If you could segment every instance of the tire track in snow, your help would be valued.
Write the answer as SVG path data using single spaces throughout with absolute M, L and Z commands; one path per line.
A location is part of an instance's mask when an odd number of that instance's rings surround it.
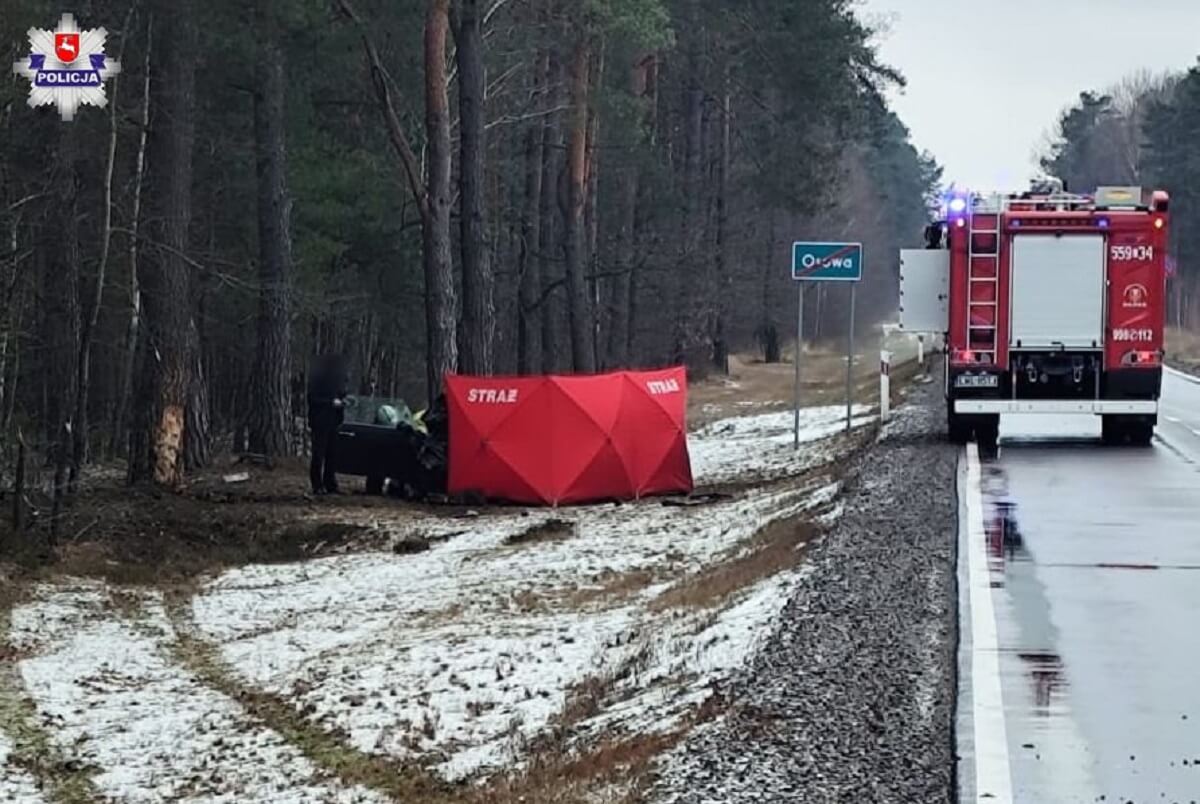
M 177 661 L 212 689 L 237 700 L 270 729 L 278 733 L 324 771 L 347 783 L 369 788 L 407 800 L 416 795 L 421 801 L 433 802 L 440 783 L 420 767 L 405 765 L 389 756 L 361 751 L 353 745 L 345 732 L 336 727 L 326 728 L 312 719 L 314 711 L 273 693 L 246 687 L 221 657 L 218 646 L 204 639 L 190 616 L 191 600 L 183 596 L 169 596 L 166 602 L 166 613 L 176 634 L 173 654 Z
M 70 761 L 52 742 L 52 735 L 39 721 L 38 713 L 26 690 L 14 656 L 0 663 L 0 800 L 36 804 L 49 800 L 64 802 L 90 801 L 98 797 L 90 781 L 91 769 Z M 0 605 L 0 647 L 10 631 L 11 609 Z
M 175 636 L 158 595 L 143 596 L 137 622 L 119 617 L 99 585 L 83 584 L 39 591 L 34 600 L 13 610 L 10 640 L 32 654 L 18 663 L 19 672 L 41 719 L 54 726 L 53 744 L 75 762 L 95 766 L 92 782 L 99 796 L 130 802 L 191 801 L 268 802 L 329 802 L 339 804 L 374 804 L 387 799 L 363 787 L 350 787 L 330 778 L 275 732 L 253 721 L 236 701 L 205 686 L 172 660 L 171 649 Z

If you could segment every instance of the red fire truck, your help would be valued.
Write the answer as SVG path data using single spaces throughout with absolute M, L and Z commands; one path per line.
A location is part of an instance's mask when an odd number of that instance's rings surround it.
M 1149 444 L 1157 421 L 1162 372 L 1169 200 L 1165 192 L 1146 193 L 1135 187 L 1100 187 L 1092 197 L 1065 193 L 1060 182 L 1007 196 L 951 195 L 945 203 L 944 218 L 926 229 L 926 249 L 901 252 L 901 327 L 909 331 L 942 333 L 946 343 L 945 391 L 950 439 L 961 444 L 974 436 L 982 443 L 995 444 L 1001 414 L 1046 413 L 1086 413 L 1101 416 L 1105 442 Z

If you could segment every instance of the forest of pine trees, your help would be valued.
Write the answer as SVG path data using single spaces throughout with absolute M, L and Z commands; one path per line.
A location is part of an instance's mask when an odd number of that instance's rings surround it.
M 124 67 L 107 86 L 108 108 L 85 107 L 67 124 L 52 109 L 27 107 L 28 82 L 10 73 L 0 84 L 0 438 L 7 468 L 19 437 L 53 469 L 55 498 L 69 497 L 89 461 L 123 460 L 131 481 L 173 486 L 223 448 L 284 455 L 300 447 L 293 426 L 299 387 L 312 356 L 332 350 L 346 356 L 355 390 L 426 403 L 447 371 L 482 373 L 580 372 L 684 362 L 695 376 L 727 370 L 730 352 L 760 350 L 776 361 L 794 313 L 787 254 L 794 238 L 855 239 L 866 244 L 867 277 L 859 296 L 865 326 L 895 311 L 897 247 L 917 244 L 939 173 L 888 107 L 884 92 L 903 79 L 875 56 L 872 34 L 847 0 L 481 0 L 90 0 L 72 10 L 82 28 L 107 27 L 107 53 Z M 6 0 L 0 20 L 1 63 L 28 55 L 27 29 L 54 26 L 60 10 L 38 0 Z M 1142 160 L 1174 159 L 1176 115 L 1165 98 L 1146 109 L 1154 146 Z M 846 313 L 842 293 L 810 293 L 809 337 L 840 331 Z M 1172 91 L 1185 98 L 1200 76 L 1190 76 Z M 1194 204 L 1174 188 L 1184 217 Z M 1181 251 L 1193 234 L 1180 225 Z

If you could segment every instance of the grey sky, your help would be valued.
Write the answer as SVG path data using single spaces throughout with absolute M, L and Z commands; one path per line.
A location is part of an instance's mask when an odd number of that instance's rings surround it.
M 912 131 L 916 147 L 930 150 L 946 169 L 946 180 L 977 190 L 1002 190 L 1022 188 L 1035 170 L 1034 155 L 1062 109 L 1086 89 L 1102 89 L 1137 71 L 1183 70 L 1193 65 L 1200 54 L 1200 0 L 1009 0 L 1005 2 L 938 2 L 934 0 L 860 0 L 860 13 L 869 21 L 885 20 L 890 30 L 878 37 L 883 61 L 901 70 L 908 80 L 907 88 L 893 98 L 895 110 Z

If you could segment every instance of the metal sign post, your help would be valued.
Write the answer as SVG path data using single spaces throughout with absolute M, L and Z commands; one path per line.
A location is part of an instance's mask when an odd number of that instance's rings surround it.
M 798 307 L 796 351 L 794 357 L 795 382 L 794 387 L 794 450 L 799 448 L 799 430 L 801 383 L 801 361 L 803 330 L 804 296 L 805 286 L 803 282 L 798 282 Z
M 852 428 L 853 389 L 854 343 L 856 292 L 856 284 L 851 284 L 850 289 L 850 303 L 847 352 L 846 397 L 846 429 L 849 433 Z
M 800 441 L 801 365 L 803 335 L 804 281 L 830 281 L 851 282 L 846 385 L 847 429 L 852 428 L 853 384 L 854 323 L 855 316 L 856 283 L 861 280 L 863 267 L 863 249 L 861 243 L 795 242 L 793 246 L 792 278 L 799 282 L 796 350 L 795 361 L 794 422 L 794 448 L 798 449 Z

